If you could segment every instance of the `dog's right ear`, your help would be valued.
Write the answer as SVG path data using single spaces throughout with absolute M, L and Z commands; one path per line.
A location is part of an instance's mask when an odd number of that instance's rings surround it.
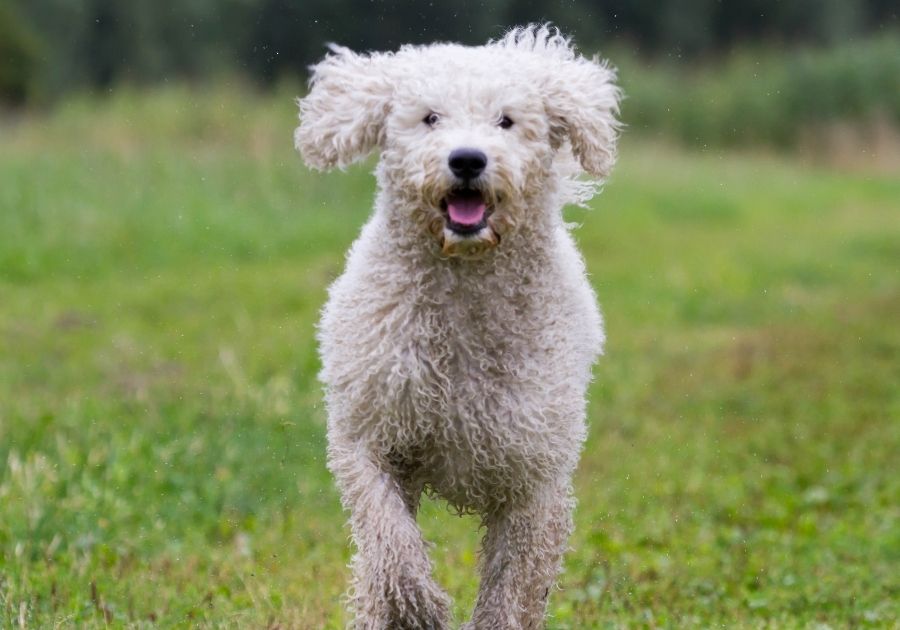
M 300 112 L 300 125 L 294 132 L 295 146 L 310 167 L 322 170 L 337 166 L 341 168 L 365 157 L 376 147 L 382 146 L 385 118 L 389 110 L 393 86 L 387 70 L 392 59 L 391 54 L 375 53 L 368 55 L 359 55 L 344 47 L 329 45 L 332 53 L 312 68 L 309 94 L 298 101 Z

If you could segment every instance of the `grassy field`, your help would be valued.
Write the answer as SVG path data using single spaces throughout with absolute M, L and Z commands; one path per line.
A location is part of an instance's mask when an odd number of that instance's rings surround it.
M 348 531 L 324 461 L 324 429 L 312 328 L 327 285 L 340 271 L 344 252 L 367 214 L 374 182 L 365 167 L 326 176 L 308 174 L 290 148 L 294 111 L 287 94 L 263 100 L 238 89 L 187 92 L 176 88 L 150 94 L 121 92 L 103 101 L 80 99 L 49 116 L 0 125 L 0 628 L 164 626 L 339 628 L 347 621 L 340 602 L 348 575 Z M 550 628 L 657 627 L 898 627 L 900 605 L 900 180 L 888 176 L 846 175 L 774 157 L 680 150 L 627 137 L 616 173 L 590 211 L 570 210 L 607 318 L 609 343 L 591 391 L 590 435 L 576 481 L 579 509 L 561 588 L 552 595 Z M 477 524 L 430 503 L 419 518 L 437 556 L 438 577 L 455 598 L 460 621 L 475 598 Z

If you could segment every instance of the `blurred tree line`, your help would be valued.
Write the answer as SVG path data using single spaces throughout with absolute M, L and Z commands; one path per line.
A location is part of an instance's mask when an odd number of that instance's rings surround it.
M 897 0 L 484 0 L 476 2 L 349 0 L 0 0 L 0 100 L 12 103 L 52 100 L 73 89 L 104 89 L 116 83 L 151 83 L 240 73 L 266 85 L 284 76 L 304 76 L 307 65 L 324 54 L 324 43 L 334 41 L 362 50 L 393 48 L 401 44 L 445 40 L 480 43 L 501 33 L 505 26 L 548 19 L 575 36 L 583 49 L 593 50 L 627 46 L 636 56 L 679 60 L 713 56 L 737 46 L 752 44 L 834 44 L 897 27 Z

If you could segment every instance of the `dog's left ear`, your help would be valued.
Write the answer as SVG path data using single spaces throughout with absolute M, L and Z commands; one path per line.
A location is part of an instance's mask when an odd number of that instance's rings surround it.
M 550 119 L 551 131 L 551 141 L 558 147 L 567 136 L 571 143 L 572 150 L 586 172 L 595 177 L 606 178 L 615 162 L 618 133 L 621 125 L 617 119 L 622 91 L 615 85 L 616 75 L 615 71 L 597 58 L 591 60 L 578 56 L 551 65 L 551 74 L 544 86 L 545 107 Z
M 375 148 L 383 145 L 384 121 L 389 109 L 393 87 L 388 70 L 393 56 L 385 53 L 358 55 L 347 48 L 331 45 L 332 54 L 312 68 L 309 94 L 298 101 L 300 112 L 300 125 L 294 132 L 295 146 L 309 166 L 321 170 L 348 165 L 365 157 Z

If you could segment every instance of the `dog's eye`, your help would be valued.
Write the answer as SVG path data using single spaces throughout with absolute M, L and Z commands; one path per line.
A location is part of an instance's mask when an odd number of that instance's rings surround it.
M 438 122 L 440 118 L 438 114 L 434 112 L 430 112 L 428 115 L 423 118 L 423 122 L 430 127 L 432 127 Z
M 514 122 L 509 116 L 503 115 L 497 125 L 503 129 L 508 129 L 513 126 Z

